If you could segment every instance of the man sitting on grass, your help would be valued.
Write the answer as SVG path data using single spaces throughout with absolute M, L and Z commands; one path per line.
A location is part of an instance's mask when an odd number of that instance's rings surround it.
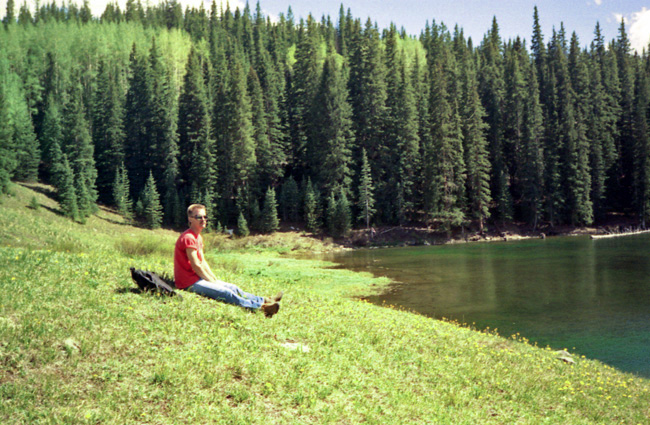
M 271 298 L 265 298 L 247 293 L 235 285 L 217 279 L 212 272 L 204 256 L 201 232 L 207 225 L 207 218 L 205 206 L 198 204 L 192 204 L 188 208 L 189 229 L 182 233 L 176 242 L 174 256 L 174 275 L 176 288 L 185 289 L 198 294 L 228 303 L 251 309 L 261 309 L 267 317 L 272 317 L 280 308 L 279 302 L 282 297 L 282 292 Z

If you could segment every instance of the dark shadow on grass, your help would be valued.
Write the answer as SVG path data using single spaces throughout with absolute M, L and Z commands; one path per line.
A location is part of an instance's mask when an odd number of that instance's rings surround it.
M 115 293 L 123 295 L 126 294 L 142 294 L 151 296 L 151 298 L 160 300 L 165 301 L 169 299 L 175 299 L 182 300 L 182 296 L 178 293 L 172 294 L 167 294 L 163 292 L 151 291 L 144 291 L 139 288 L 128 287 L 130 288 L 119 288 L 115 289 Z M 155 295 L 158 294 L 158 296 Z
M 28 188 L 34 191 L 42 194 L 51 199 L 56 201 L 56 192 L 54 189 L 38 184 L 34 183 L 20 182 L 16 182 L 24 187 Z
M 59 216 L 64 217 L 65 217 L 62 211 L 58 209 L 53 208 L 45 205 L 41 205 L 41 207 Z
M 138 288 L 119 288 L 115 290 L 116 293 L 121 294 L 131 293 L 136 294 L 143 294 L 141 293 L 145 292 Z
M 138 227 L 136 223 L 132 223 L 121 221 L 114 220 L 109 218 L 99 216 L 95 216 L 98 218 L 106 222 L 113 224 L 125 226 Z

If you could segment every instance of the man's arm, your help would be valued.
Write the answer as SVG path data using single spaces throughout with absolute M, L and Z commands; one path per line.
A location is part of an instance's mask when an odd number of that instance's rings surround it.
M 198 257 L 197 250 L 192 248 L 187 248 L 186 250 L 191 266 L 194 271 L 200 278 L 210 282 L 216 282 L 217 280 L 213 274 L 206 261 L 201 262 Z

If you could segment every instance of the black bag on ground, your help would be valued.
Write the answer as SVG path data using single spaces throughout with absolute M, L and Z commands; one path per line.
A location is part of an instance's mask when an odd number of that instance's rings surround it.
M 182 297 L 175 290 L 174 281 L 168 278 L 159 276 L 159 275 L 153 272 L 140 270 L 133 267 L 130 268 L 132 278 L 142 291 L 155 291 L 170 296 L 177 296 L 182 299 Z

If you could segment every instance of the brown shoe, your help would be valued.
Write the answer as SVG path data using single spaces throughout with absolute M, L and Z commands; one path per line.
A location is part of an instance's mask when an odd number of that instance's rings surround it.
M 264 313 L 267 318 L 271 317 L 279 311 L 280 305 L 276 302 L 272 303 L 266 303 L 261 306 L 261 309 Z

